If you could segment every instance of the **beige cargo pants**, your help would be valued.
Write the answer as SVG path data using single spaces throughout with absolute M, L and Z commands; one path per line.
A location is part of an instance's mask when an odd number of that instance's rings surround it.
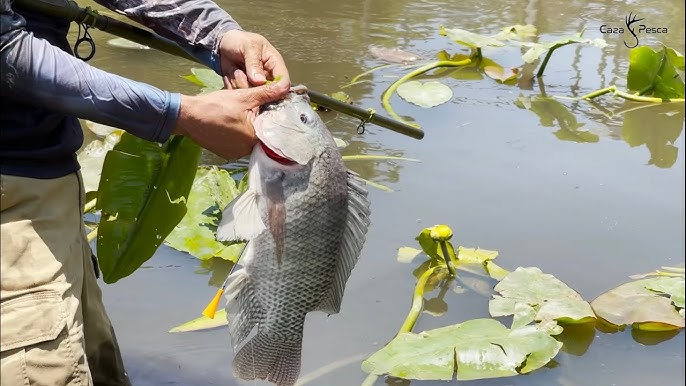
M 80 176 L 75 173 L 62 178 L 43 180 L 4 175 L 0 176 L 0 247 L 1 251 L 0 282 L 0 344 L 1 353 L 0 386 L 47 385 L 55 386 L 70 385 L 129 385 L 112 326 L 104 308 L 96 279 L 90 248 L 85 237 L 82 215 L 84 195 Z

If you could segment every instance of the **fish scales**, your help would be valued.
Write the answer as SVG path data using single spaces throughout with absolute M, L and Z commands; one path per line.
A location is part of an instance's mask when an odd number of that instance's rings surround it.
M 304 321 L 308 312 L 318 310 L 331 314 L 339 312 L 345 284 L 359 256 L 369 224 L 370 207 L 364 184 L 346 169 L 333 139 L 321 120 L 312 110 L 303 88 L 294 88 L 287 98 L 259 115 L 255 123 L 256 132 L 261 142 L 253 151 L 249 169 L 249 190 L 226 209 L 218 231 L 218 240 L 247 239 L 248 244 L 241 258 L 243 268 L 234 274 L 226 290 L 227 312 L 233 344 L 237 352 L 233 362 L 235 376 L 244 379 L 264 379 L 281 386 L 294 385 L 299 374 Z

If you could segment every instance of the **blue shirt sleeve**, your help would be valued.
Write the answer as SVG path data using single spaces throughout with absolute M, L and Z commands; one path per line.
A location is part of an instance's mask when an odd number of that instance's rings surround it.
M 0 91 L 2 96 L 58 112 L 121 128 L 137 136 L 151 141 L 164 142 L 169 138 L 178 118 L 180 103 L 180 95 L 171 93 L 146 84 L 130 80 L 95 68 L 28 32 L 24 29 L 25 19 L 11 10 L 8 0 L 2 0 L 2 29 L 0 37 L 0 57 L 2 68 Z

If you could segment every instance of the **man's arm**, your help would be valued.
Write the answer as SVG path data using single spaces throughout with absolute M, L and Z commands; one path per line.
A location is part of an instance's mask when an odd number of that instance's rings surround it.
M 135 135 L 145 139 L 162 142 L 169 137 L 176 124 L 180 106 L 180 94 L 174 94 L 97 69 L 70 55 L 42 39 L 37 38 L 25 30 L 25 19 L 12 11 L 9 0 L 0 0 L 1 33 L 0 38 L 0 63 L 2 67 L 2 77 L 0 81 L 0 93 L 3 99 L 10 98 L 29 104 L 41 106 L 54 111 L 125 129 Z
M 131 19 L 150 28 L 158 34 L 176 42 L 189 53 L 220 75 L 222 74 L 219 53 L 219 44 L 223 35 L 230 30 L 241 30 L 240 26 L 232 18 L 229 14 L 217 6 L 214 2 L 207 0 L 195 0 L 191 1 L 177 0 L 154 1 L 150 0 L 94 0 L 98 3 L 112 10 L 122 13 Z

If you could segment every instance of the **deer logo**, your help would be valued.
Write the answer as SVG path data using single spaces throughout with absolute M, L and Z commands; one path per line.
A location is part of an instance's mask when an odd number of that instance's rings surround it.
M 630 12 L 628 16 L 625 17 L 625 23 L 628 30 L 633 36 L 635 40 L 635 44 L 630 46 L 625 40 L 624 43 L 627 48 L 634 48 L 638 46 L 639 42 L 639 40 L 635 32 L 634 26 L 633 28 L 632 26 L 633 24 L 641 21 L 645 18 L 637 19 L 638 15 Z

